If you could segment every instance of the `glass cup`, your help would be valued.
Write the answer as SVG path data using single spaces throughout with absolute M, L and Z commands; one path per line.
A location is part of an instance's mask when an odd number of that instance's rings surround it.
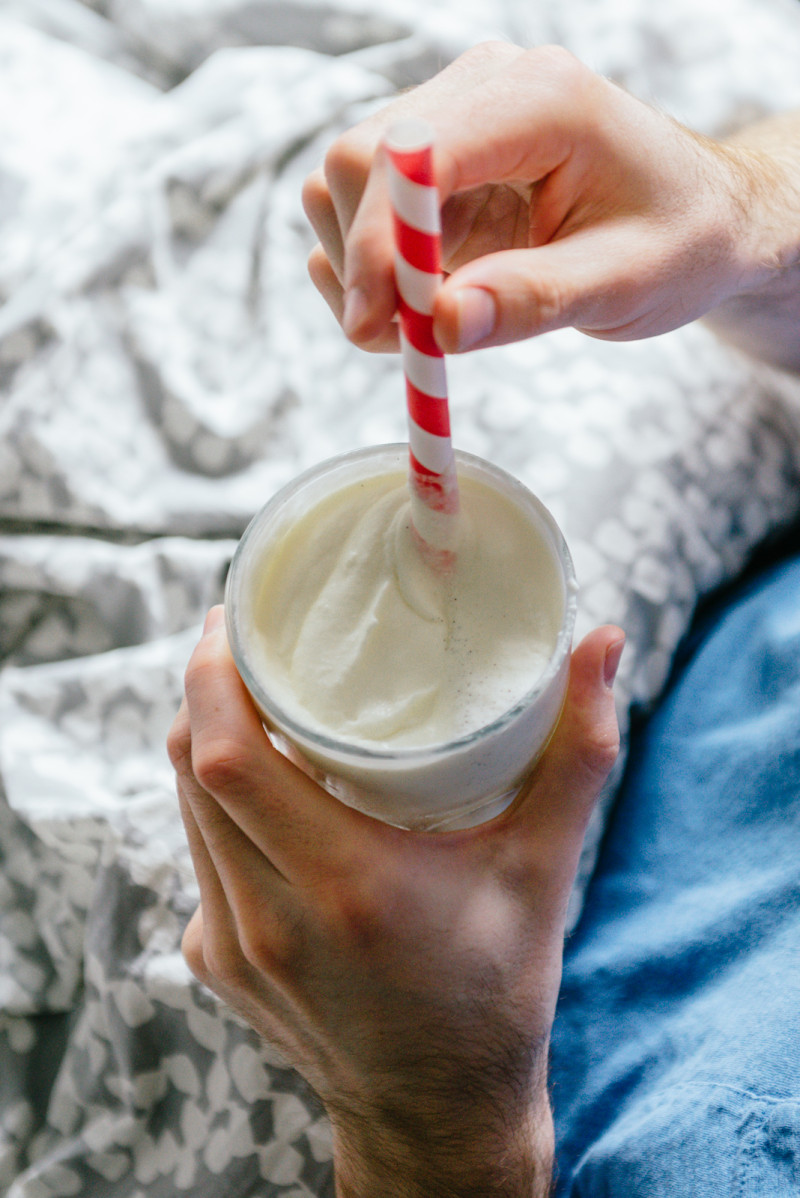
M 433 831 L 468 827 L 495 817 L 512 802 L 547 744 L 558 721 L 565 696 L 577 602 L 577 587 L 570 553 L 555 520 L 541 502 L 515 478 L 493 464 L 457 450 L 458 477 L 472 478 L 495 490 L 521 510 L 534 529 L 555 570 L 558 611 L 553 613 L 558 630 L 546 668 L 524 696 L 486 725 L 450 741 L 409 748 L 366 747 L 324 733 L 286 711 L 271 690 L 271 682 L 253 645 L 254 613 L 260 568 L 295 522 L 338 489 L 390 472 L 404 479 L 408 460 L 407 444 L 369 447 L 321 463 L 286 485 L 256 514 L 238 544 L 228 576 L 225 600 L 227 634 L 237 667 L 275 745 L 338 799 L 378 819 L 405 828 Z

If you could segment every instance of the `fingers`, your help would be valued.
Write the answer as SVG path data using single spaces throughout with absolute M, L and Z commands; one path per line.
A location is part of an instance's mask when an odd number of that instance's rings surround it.
M 280 873 L 214 798 L 198 781 L 186 755 L 177 769 L 177 790 L 188 841 L 202 897 L 216 903 L 223 895 L 234 912 L 246 908 L 253 889 L 269 886 L 277 899 L 284 903 L 289 889 Z M 192 736 L 187 726 L 187 736 Z
M 188 771 L 190 736 L 188 710 L 184 701 L 169 734 L 170 752 L 178 772 L 177 789 L 180 809 L 200 893 L 200 904 L 183 933 L 182 952 L 192 973 L 205 985 L 216 992 L 228 996 L 233 992 L 261 992 L 262 984 L 255 970 L 242 951 L 240 925 L 235 913 L 248 899 L 236 879 L 228 877 L 228 889 L 222 883 L 209 844 L 219 843 L 209 817 L 213 803 L 209 795 L 203 795 Z M 266 930 L 269 921 L 262 901 L 252 909 L 258 910 Z M 206 828 L 206 836 L 201 830 L 197 815 Z M 226 855 L 221 858 L 225 868 Z M 233 840 L 229 833 L 228 844 Z
M 234 973 L 240 978 L 247 972 L 246 964 L 238 947 L 238 931 L 235 918 L 183 788 L 179 784 L 178 793 L 181 813 L 200 892 L 200 906 L 184 932 L 182 948 L 184 956 L 191 970 L 200 981 L 213 988 L 213 980 L 222 977 L 230 978 Z
M 636 313 L 636 299 L 628 280 L 635 277 L 624 268 L 631 251 L 629 243 L 621 237 L 620 254 L 614 254 L 614 236 L 606 229 L 602 238 L 588 235 L 534 249 L 514 250 L 483 257 L 461 268 L 444 283 L 436 299 L 433 330 L 443 352 L 456 353 L 517 341 L 560 328 L 574 326 L 590 332 L 618 329 L 620 323 L 630 324 Z
M 209 908 L 204 902 L 196 909 L 185 928 L 182 940 L 182 953 L 190 970 L 201 983 L 216 994 L 241 1015 L 263 1038 L 286 1054 L 287 1059 L 300 1060 L 304 1037 L 292 1033 L 292 1003 L 267 976 L 245 959 L 235 936 L 221 936 L 209 928 Z
M 184 700 L 169 736 L 170 753 L 176 768 L 178 800 L 200 892 L 202 912 L 187 929 L 183 952 L 194 974 L 214 989 L 220 984 L 251 987 L 255 984 L 254 963 L 264 957 L 267 940 L 277 945 L 281 926 L 296 920 L 296 902 L 289 886 L 208 792 L 199 785 L 191 769 L 190 729 L 188 707 Z
M 239 828 L 196 785 L 188 787 L 179 781 L 178 792 L 184 824 L 200 891 L 200 912 L 185 930 L 183 954 L 196 977 L 217 992 L 249 994 L 275 1007 L 280 991 L 288 990 L 303 917 L 302 897 L 280 877 Z
M 341 324 L 343 316 L 344 304 L 344 293 L 342 284 L 331 261 L 322 246 L 318 244 L 311 252 L 308 261 L 308 270 L 313 283 L 328 304 L 337 320 Z
M 289 883 L 309 884 L 315 879 L 349 867 L 354 855 L 368 850 L 369 841 L 375 835 L 372 821 L 333 798 L 272 746 L 230 654 L 220 610 L 216 608 L 186 670 L 186 700 L 191 726 L 191 777 L 202 792 L 210 796 L 217 813 L 205 812 L 202 795 L 196 796 L 199 824 L 204 838 L 214 837 L 212 851 L 223 885 L 227 885 L 221 860 L 230 861 L 234 876 L 241 872 L 238 857 L 251 858 L 247 842 Z M 231 832 L 234 827 L 244 836 L 240 842 Z M 173 749 L 178 763 L 182 756 Z
M 493 85 L 505 67 L 525 52 L 501 42 L 477 47 L 459 59 L 434 78 L 385 109 L 371 131 L 369 170 L 364 176 L 365 143 L 361 129 L 351 138 L 341 138 L 329 151 L 325 170 L 342 224 L 345 259 L 342 280 L 345 292 L 343 330 L 353 342 L 362 346 L 383 336 L 396 308 L 392 220 L 381 137 L 394 119 L 414 115 L 430 121 L 435 131 L 434 155 L 436 180 L 443 205 L 460 186 L 475 187 L 495 177 L 494 163 L 487 160 L 485 142 L 473 133 L 472 114 L 490 100 L 483 93 Z M 459 229 L 461 209 L 457 209 L 455 241 L 461 245 L 468 233 Z M 445 229 L 443 239 L 450 252 L 453 236 Z M 336 189 L 335 180 L 346 180 L 349 184 Z M 476 175 L 465 183 L 465 171 Z M 360 152 L 363 162 L 355 165 Z M 351 203 L 357 194 L 358 204 Z
M 307 181 L 303 193 L 304 207 L 328 261 L 328 269 L 323 270 L 316 254 L 312 275 L 349 337 L 365 348 L 374 348 L 389 333 L 388 343 L 396 346 L 396 338 L 387 327 L 395 311 L 391 214 L 380 147 L 384 132 L 394 120 L 413 115 L 429 119 L 438 128 L 440 115 L 460 111 L 478 85 L 501 72 L 506 64 L 524 53 L 520 48 L 497 42 L 475 47 L 427 82 L 393 101 L 378 113 L 336 140 L 327 154 L 323 171 L 314 172 Z M 445 151 L 437 155 L 437 172 L 443 196 L 451 193 L 455 162 Z M 331 287 L 331 275 L 354 296 L 348 306 Z M 460 124 L 465 128 L 470 124 L 467 116 Z
M 309 258 L 309 272 L 313 281 L 348 336 L 355 333 L 358 344 L 365 349 L 398 349 L 397 329 L 391 324 L 396 308 L 393 266 L 393 248 L 390 211 L 382 179 L 375 168 L 376 158 L 382 167 L 379 151 L 382 128 L 373 119 L 338 139 L 327 153 L 324 171 L 316 171 L 307 179 L 303 192 L 303 205 L 320 243 Z M 363 218 L 364 234 L 372 251 L 366 291 L 353 284 L 348 285 L 345 242 L 370 179 L 374 190 L 384 193 L 378 206 L 370 204 L 370 213 Z
M 177 787 L 180 808 L 200 892 L 200 905 L 184 931 L 182 952 L 194 976 L 240 1011 L 250 1023 L 275 1042 L 286 1042 L 276 1031 L 273 1016 L 288 1010 L 304 912 L 303 897 L 290 887 L 213 798 L 200 787 L 187 764 L 191 755 L 185 751 L 190 737 L 188 710 L 185 701 L 170 732 L 169 745 L 178 774 Z
M 308 264 L 310 277 L 340 324 L 345 324 L 344 301 L 344 291 L 342 285 L 334 272 L 322 246 L 318 245 L 310 254 Z M 400 347 L 397 324 L 391 320 L 386 329 L 375 338 L 361 343 L 361 348 L 369 352 L 398 352 Z
M 193 789 L 187 769 L 188 757 L 179 746 L 189 745 L 190 733 L 187 707 L 184 699 L 171 731 L 169 741 L 177 775 L 176 784 L 180 809 L 190 852 L 201 895 L 201 902 L 206 904 L 208 910 L 230 913 L 222 884 L 201 831 L 188 793 Z M 230 931 L 233 925 L 232 915 L 221 927 L 220 931 Z
M 341 283 L 344 271 L 344 249 L 343 234 L 323 169 L 318 169 L 310 174 L 304 184 L 302 194 L 303 207 L 310 222 L 319 239 L 331 272 Z
M 350 311 L 346 319 L 344 283 L 344 244 L 338 216 L 323 171 L 318 170 L 307 178 L 303 191 L 303 204 L 310 221 L 320 240 L 309 255 L 308 270 L 312 281 L 328 305 L 339 324 L 346 326 L 358 321 L 358 312 L 354 306 L 358 301 L 358 294 L 351 295 Z M 373 352 L 397 352 L 399 348 L 399 337 L 396 324 L 392 323 L 393 307 L 376 338 L 361 336 L 360 341 L 361 348 Z M 392 283 L 391 300 L 394 305 L 394 292 Z

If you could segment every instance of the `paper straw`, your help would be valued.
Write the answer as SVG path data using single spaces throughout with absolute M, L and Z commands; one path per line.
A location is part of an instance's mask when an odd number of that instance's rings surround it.
M 444 357 L 433 336 L 433 303 L 441 281 L 441 225 L 438 193 L 433 176 L 432 156 L 433 132 L 428 124 L 415 119 L 393 124 L 385 138 L 388 178 L 395 233 L 395 267 L 402 356 L 406 387 L 409 441 L 409 481 L 413 525 L 425 544 L 441 554 L 453 553 L 456 544 L 459 501 L 455 462 L 452 448 Z

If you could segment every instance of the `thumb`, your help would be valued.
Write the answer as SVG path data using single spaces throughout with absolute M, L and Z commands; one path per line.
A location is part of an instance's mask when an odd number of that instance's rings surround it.
M 608 227 L 576 234 L 536 248 L 503 251 L 486 255 L 459 268 L 445 280 L 437 295 L 434 313 L 434 334 L 443 353 L 455 353 L 522 340 L 556 329 L 571 326 L 601 335 L 626 337 L 625 327 L 641 316 L 642 282 L 648 283 L 647 259 L 631 230 Z
M 616 760 L 619 749 L 619 732 L 612 686 L 625 642 L 624 632 L 609 624 L 590 633 L 573 652 L 564 709 L 551 741 L 518 801 L 517 812 L 519 818 L 535 827 L 538 835 L 554 845 L 565 840 L 579 853 L 586 825 L 597 798 Z

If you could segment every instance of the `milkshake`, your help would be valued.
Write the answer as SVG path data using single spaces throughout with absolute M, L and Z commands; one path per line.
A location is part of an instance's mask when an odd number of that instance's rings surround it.
M 464 827 L 491 818 L 510 803 L 552 733 L 563 702 L 576 603 L 574 575 L 568 551 L 552 517 L 535 497 L 504 471 L 469 455 L 457 453 L 460 503 L 456 549 L 446 570 L 423 552 L 412 524 L 407 479 L 407 445 L 374 447 L 322 464 L 285 488 L 256 516 L 239 544 L 229 575 L 226 597 L 228 632 L 236 664 L 275 742 L 337 797 L 377 818 L 406 827 L 431 830 Z

